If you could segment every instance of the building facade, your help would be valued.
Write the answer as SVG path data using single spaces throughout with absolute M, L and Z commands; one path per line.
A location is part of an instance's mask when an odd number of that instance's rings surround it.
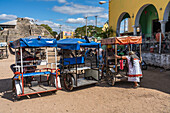
M 109 25 L 108 20 L 103 26 L 102 31 L 106 31 L 107 28 L 108 30 Z
M 169 56 L 170 48 L 170 0 L 109 0 L 109 27 L 112 27 L 113 31 L 115 31 L 112 36 L 129 35 L 142 35 L 143 42 L 142 47 L 142 56 L 144 61 L 148 64 L 157 66 L 162 67 L 166 69 L 170 69 L 170 54 Z M 159 42 L 156 40 L 157 36 L 164 39 L 162 42 L 160 40 Z M 160 31 L 161 31 L 163 35 L 164 36 L 160 35 Z
M 59 39 L 61 39 L 74 38 L 74 32 L 64 31 L 62 33 L 61 31 L 61 38 Z M 59 37 L 60 35 L 60 34 L 58 35 Z
M 137 35 L 141 33 L 143 33 L 147 35 L 151 35 L 157 31 L 159 29 L 161 29 L 162 33 L 169 32 L 170 32 L 170 24 L 169 20 L 170 10 L 170 0 L 109 0 L 109 26 L 113 28 L 114 31 L 117 31 L 112 35 L 115 36 L 119 36 L 121 27 L 120 26 L 123 19 L 128 18 L 128 33 L 133 33 L 133 35 Z

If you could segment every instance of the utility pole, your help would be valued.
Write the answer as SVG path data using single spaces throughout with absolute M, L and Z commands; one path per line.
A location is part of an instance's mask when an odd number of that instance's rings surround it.
M 87 17 L 88 16 L 84 17 L 86 20 L 86 37 L 87 35 Z
M 96 22 L 95 20 L 96 23 L 95 24 L 97 28 L 97 16 L 95 16 L 95 18 Z
M 60 40 L 61 38 L 61 26 L 63 25 L 59 25 L 60 31 Z

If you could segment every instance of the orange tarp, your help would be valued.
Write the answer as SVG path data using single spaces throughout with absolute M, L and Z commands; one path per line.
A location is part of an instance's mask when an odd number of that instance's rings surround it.
M 126 36 L 124 37 L 119 37 L 109 38 L 101 40 L 101 44 L 104 45 L 111 45 L 118 44 L 122 45 L 129 44 L 141 44 L 142 42 L 142 36 Z

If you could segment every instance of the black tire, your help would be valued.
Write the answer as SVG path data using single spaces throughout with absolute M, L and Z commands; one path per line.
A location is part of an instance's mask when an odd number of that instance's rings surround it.
M 16 102 L 22 99 L 21 98 L 20 96 L 17 96 L 16 89 L 13 93 L 13 102 Z
M 53 91 L 52 90 L 52 95 L 56 95 L 57 91 L 57 90 Z
M 110 70 L 109 69 L 106 75 L 106 78 L 107 82 L 110 86 L 114 86 L 116 81 L 116 76 L 114 75 L 117 75 Z
M 49 86 L 54 87 L 55 87 L 55 79 L 53 75 L 50 75 L 49 80 L 48 78 L 48 82 Z
M 147 70 L 147 63 L 146 65 L 145 61 L 142 61 L 142 70 Z
M 68 91 L 72 91 L 73 89 L 73 84 L 72 75 L 70 74 L 64 74 L 63 79 L 64 88 Z

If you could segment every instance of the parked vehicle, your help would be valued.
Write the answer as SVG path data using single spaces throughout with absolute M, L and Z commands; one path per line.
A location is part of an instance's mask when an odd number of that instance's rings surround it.
M 126 65 L 127 65 L 126 61 L 121 59 L 119 60 L 115 57 L 111 58 L 114 60 L 110 61 L 108 60 L 110 60 L 108 56 L 109 52 L 108 54 L 108 49 L 105 49 L 106 53 L 106 58 L 105 65 L 106 65 L 104 70 L 105 74 L 105 76 L 109 85 L 114 85 L 115 83 L 116 82 L 121 81 L 125 81 L 129 80 L 126 78 L 128 78 L 127 73 L 128 69 Z M 117 55 L 119 51 L 118 50 L 118 45 L 125 45 L 129 46 L 125 48 L 124 54 L 127 55 L 125 54 L 129 51 L 131 51 L 132 47 L 131 46 L 135 44 L 138 45 L 139 45 L 139 52 L 138 56 L 140 56 L 139 58 L 141 58 L 141 52 L 142 37 L 140 36 L 127 36 L 123 37 L 119 37 L 109 38 L 101 40 L 101 44 L 104 45 L 113 45 L 114 47 L 114 54 Z M 121 69 L 122 65 L 124 68 Z M 126 48 L 128 48 L 128 51 L 127 50 Z
M 4 58 L 8 58 L 8 49 L 7 51 L 8 46 L 6 42 L 0 42 L 0 58 L 3 59 Z
M 41 93 L 48 92 L 55 92 L 60 89 L 61 89 L 60 78 L 58 75 L 57 60 L 57 53 L 56 49 L 57 45 L 57 40 L 55 39 L 43 38 L 39 37 L 33 38 L 27 37 L 25 38 L 21 38 L 15 41 L 10 43 L 10 47 L 11 47 L 16 50 L 15 51 L 15 65 L 14 67 L 16 71 L 14 73 L 14 77 L 12 78 L 14 95 L 17 99 L 23 96 L 27 96 L 29 95 L 36 94 L 40 95 Z M 54 52 L 55 56 L 56 57 L 52 57 L 54 62 L 52 63 L 49 62 L 49 57 L 51 57 L 47 54 L 49 53 L 49 48 L 54 48 L 53 54 Z M 43 56 L 40 54 L 44 54 L 44 49 L 45 51 L 45 56 L 41 57 Z M 47 68 L 41 68 L 45 66 Z M 54 73 L 55 71 L 55 74 L 51 74 Z
M 98 53 L 92 60 L 90 56 L 90 55 L 84 54 L 87 52 L 82 52 L 89 49 L 93 49 L 92 48 L 97 50 L 101 47 L 100 43 L 92 42 L 87 42 L 87 41 L 83 39 L 79 39 L 75 38 L 76 39 L 66 39 L 60 40 L 57 42 L 58 46 L 58 48 L 60 48 L 62 52 L 60 57 L 61 57 L 60 61 L 60 65 L 59 65 L 61 77 L 63 81 L 63 86 L 65 89 L 70 91 L 74 89 L 73 88 L 87 85 L 91 84 L 95 84 L 98 83 L 99 79 L 99 73 L 98 60 L 97 61 Z

